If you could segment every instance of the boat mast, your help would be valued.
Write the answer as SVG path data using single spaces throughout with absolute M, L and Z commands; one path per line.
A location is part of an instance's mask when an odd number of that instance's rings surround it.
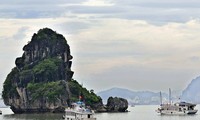
M 160 102 L 161 104 L 160 105 L 162 106 L 162 94 L 160 90 Z
M 169 87 L 169 104 L 171 104 L 171 89 Z

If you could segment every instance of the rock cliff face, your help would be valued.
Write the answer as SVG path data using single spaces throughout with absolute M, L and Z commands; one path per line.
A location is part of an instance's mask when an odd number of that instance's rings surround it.
M 70 53 L 70 48 L 62 34 L 58 34 L 50 29 L 45 28 L 38 31 L 38 33 L 33 35 L 32 40 L 26 45 L 23 48 L 24 53 L 23 53 L 22 57 L 17 58 L 15 62 L 16 66 L 8 75 L 4 83 L 3 90 L 3 95 L 2 95 L 5 104 L 10 106 L 14 113 L 33 112 L 64 112 L 64 107 L 70 99 L 70 93 L 68 85 L 68 81 L 72 80 L 73 72 L 71 70 L 71 66 L 72 62 L 71 61 L 72 57 Z
M 112 98 L 114 97 L 109 97 L 107 103 L 107 112 L 126 112 L 128 107 L 128 101 L 125 99 L 116 97 Z

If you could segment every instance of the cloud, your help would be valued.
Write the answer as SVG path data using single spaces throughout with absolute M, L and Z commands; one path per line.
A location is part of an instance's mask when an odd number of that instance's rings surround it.
M 0 12 L 1 18 L 50 18 L 61 17 L 67 13 L 71 13 L 71 12 L 75 13 L 86 14 L 91 14 L 91 13 L 95 14 L 104 13 L 104 14 L 110 11 L 110 13 L 114 12 L 109 10 L 111 9 L 107 9 L 107 7 L 109 4 L 102 0 L 89 1 L 79 0 L 73 0 L 75 1 L 70 0 L 66 1 L 62 0 L 54 1 L 38 1 L 40 0 L 28 1 L 22 0 L 17 2 L 6 1 L 0 2 Z
M 54 4 L 56 5 L 46 5 L 40 4 L 36 5 L 32 4 L 27 4 L 29 5 L 0 5 L 1 6 L 0 9 L 1 10 L 0 14 L 2 15 L 1 18 L 42 18 L 40 17 L 44 18 L 57 17 L 61 16 L 63 12 L 62 13 L 63 9 L 59 7 L 57 6 L 59 5 Z
M 0 1 L 0 18 L 16 18 L 21 19 L 21 18 L 25 19 L 30 18 L 28 19 L 37 18 L 51 18 L 66 17 L 68 18 L 75 17 L 78 19 L 84 19 L 88 20 L 95 19 L 113 18 L 118 19 L 139 20 L 143 20 L 156 25 L 161 25 L 166 24 L 169 22 L 180 22 L 184 23 L 194 18 L 199 18 L 199 1 L 195 0 L 190 1 L 182 0 L 175 0 L 177 1 L 171 0 L 167 1 L 151 0 L 131 1 L 133 0 L 92 0 L 94 1 L 88 0 L 77 0 L 73 1 L 71 0 L 67 2 L 63 0 L 55 1 L 41 1 L 37 0 L 33 1 L 27 1 L 23 0 L 15 2 L 7 1 Z
M 64 3 L 68 3 L 70 4 L 75 3 L 79 3 L 84 1 L 86 0 L 67 0 L 68 1 L 66 2 L 66 0 L 59 0 L 55 1 L 44 0 L 40 1 L 42 0 L 33 0 L 35 1 L 31 0 L 25 0 L 15 1 L 11 0 L 7 0 L 5 1 L 0 1 L 0 4 L 3 5 L 12 5 L 10 6 L 15 5 L 42 5 L 40 4 L 45 5 L 50 5 L 48 4 L 53 5 L 61 3 L 59 4 Z
M 170 0 L 166 1 L 154 0 L 142 0 L 138 1 L 128 0 L 110 0 L 111 3 L 115 3 L 116 5 L 120 5 L 135 6 L 152 6 L 153 8 L 158 7 L 164 8 L 166 6 L 172 7 L 177 6 L 175 7 L 184 6 L 192 6 L 190 7 L 197 6 L 195 5 L 200 3 L 198 0 L 189 0 L 191 1 L 185 0 Z
M 103 0 L 89 0 L 87 1 L 82 3 L 83 5 L 88 6 L 112 6 L 113 5 L 111 2 L 110 4 L 108 0 L 107 1 Z
M 21 40 L 25 38 L 26 37 L 26 33 L 25 32 L 30 28 L 28 27 L 23 27 L 19 29 L 16 34 L 12 36 L 12 39 L 19 40 Z
M 192 20 L 185 23 L 169 23 L 165 25 L 157 26 L 144 21 L 136 20 L 114 19 L 104 19 L 106 20 L 98 21 L 99 26 L 92 26 L 86 29 L 82 30 L 74 36 L 70 36 L 70 39 L 73 40 L 72 49 L 74 57 L 73 64 L 73 68 L 75 72 L 75 78 L 80 78 L 88 80 L 88 84 L 92 84 L 96 85 L 94 81 L 102 81 L 102 85 L 105 82 L 110 85 L 116 80 L 122 85 L 131 87 L 127 84 L 132 81 L 130 80 L 137 82 L 142 81 L 138 86 L 145 88 L 145 84 L 141 85 L 147 80 L 153 83 L 161 83 L 164 81 L 169 81 L 165 84 L 169 85 L 175 80 L 184 83 L 190 80 L 191 76 L 198 75 L 200 62 L 195 57 L 196 61 L 194 63 L 191 59 L 192 56 L 200 56 L 199 40 L 200 36 L 198 32 L 200 29 L 200 24 L 198 20 Z M 182 84 L 179 86 L 170 85 L 178 89 L 183 88 L 185 84 Z M 153 89 L 156 87 L 152 85 L 147 88 Z M 99 89 L 101 89 L 98 85 L 94 87 Z M 125 82 L 119 79 L 126 79 Z M 138 74 L 137 70 L 141 72 L 141 74 Z M 132 88 L 137 87 L 134 84 Z M 164 76 L 162 79 L 162 75 Z
M 57 25 L 58 27 L 59 28 L 63 30 L 68 32 L 68 34 L 76 34 L 82 30 L 88 29 L 91 25 L 92 27 L 92 23 L 87 22 L 83 21 L 82 22 L 80 21 L 70 21 L 62 23 L 61 23 Z

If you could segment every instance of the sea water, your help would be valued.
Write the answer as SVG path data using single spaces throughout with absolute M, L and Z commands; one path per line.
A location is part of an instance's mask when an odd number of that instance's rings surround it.
M 156 105 L 139 105 L 134 107 L 130 107 L 127 109 L 131 112 L 121 113 L 96 113 L 95 116 L 97 119 L 98 120 L 200 120 L 200 105 L 199 105 L 196 107 L 199 111 L 194 115 L 171 115 L 173 116 L 167 115 L 161 115 L 155 112 L 155 110 L 160 106 Z M 63 114 L 52 114 L 48 113 L 42 114 L 13 114 L 13 112 L 8 108 L 0 108 L 0 110 L 2 110 L 3 115 L 0 115 L 0 120 L 62 120 L 62 118 Z

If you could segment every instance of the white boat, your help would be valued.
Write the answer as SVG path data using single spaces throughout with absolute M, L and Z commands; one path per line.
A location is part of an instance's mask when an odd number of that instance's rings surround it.
M 160 109 L 159 107 L 156 111 L 161 114 L 172 115 L 181 115 L 192 114 L 196 114 L 198 110 L 194 109 L 196 105 L 196 104 L 189 103 L 183 102 L 178 102 L 174 104 L 161 104 Z
M 172 104 L 171 99 L 171 91 L 169 88 L 169 103 L 165 104 L 162 104 L 162 95 L 160 91 L 160 97 L 161 103 L 160 108 L 159 108 L 155 111 L 159 113 L 162 115 L 183 115 L 192 114 L 196 114 L 198 110 L 195 109 L 196 104 L 189 103 L 185 102 L 179 102 Z
M 65 116 L 64 114 L 63 119 L 68 120 L 96 120 L 96 118 L 94 118 L 94 113 L 91 109 L 87 108 L 86 108 L 84 103 L 79 101 L 80 102 L 74 103 L 73 103 L 71 108 L 67 108 L 65 111 Z

